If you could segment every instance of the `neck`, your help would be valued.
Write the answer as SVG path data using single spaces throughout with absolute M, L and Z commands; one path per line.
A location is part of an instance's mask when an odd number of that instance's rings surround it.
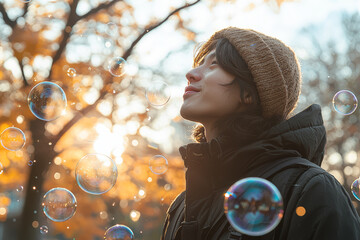
M 215 127 L 214 128 L 214 124 L 211 124 L 207 123 L 209 124 L 203 124 L 203 125 L 205 129 L 205 135 L 207 142 L 210 142 L 212 139 L 217 137 L 218 135 L 218 134 Z

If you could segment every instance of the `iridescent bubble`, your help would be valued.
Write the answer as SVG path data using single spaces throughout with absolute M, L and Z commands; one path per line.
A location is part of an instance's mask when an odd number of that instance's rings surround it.
M 23 186 L 19 186 L 16 190 L 18 192 L 22 192 L 24 188 Z
M 62 88 L 58 85 L 54 83 L 50 82 L 41 82 L 33 87 L 30 92 L 28 98 L 28 104 L 31 111 L 36 117 L 42 120 L 46 121 L 50 121 L 55 119 L 59 117 L 64 113 L 67 103 L 66 95 Z
M 149 161 L 149 167 L 150 169 L 153 173 L 158 175 L 163 174 L 167 171 L 168 167 L 168 161 L 164 156 L 160 155 L 154 155 Z
M 112 22 L 109 22 L 108 24 L 107 22 L 106 33 L 111 36 L 116 36 L 118 33 L 118 28 L 116 24 Z
M 62 222 L 67 220 L 71 218 L 75 213 L 77 206 L 77 202 L 75 197 L 72 192 L 64 188 L 53 188 L 44 195 L 42 205 L 44 214 L 51 220 L 57 222 Z
M 356 109 L 358 104 L 358 101 L 356 97 L 351 91 L 345 90 L 341 90 L 334 95 L 333 100 L 333 106 L 336 111 L 341 114 L 345 115 L 349 115 L 353 113 Z
M 101 154 L 88 154 L 79 160 L 76 167 L 75 172 L 76 179 L 79 186 L 83 190 L 88 193 L 96 195 L 102 194 L 107 192 L 115 185 L 117 178 L 117 168 L 115 162 L 110 158 L 105 155 Z
M 14 127 L 10 127 L 6 129 L 1 133 L 0 138 L 2 146 L 8 150 L 15 151 L 19 150 L 25 145 L 25 141 L 26 141 L 25 135 L 21 129 Z
M 32 166 L 33 165 L 33 161 L 29 160 L 28 162 L 28 166 Z
M 124 225 L 118 224 L 111 227 L 106 231 L 104 236 L 104 240 L 130 240 L 134 239 L 134 235 L 131 229 Z
M 4 170 L 2 163 L 0 161 L 0 174 L 2 174 Z
M 357 179 L 352 183 L 351 188 L 352 193 L 355 198 L 360 201 L 360 183 L 359 185 L 360 178 Z
M 146 89 L 146 93 L 145 93 L 147 101 L 152 105 L 155 106 L 162 106 L 166 104 L 170 99 L 171 95 L 171 92 L 168 86 L 165 82 L 161 81 L 153 81 L 150 86 Z
M 76 75 L 76 70 L 73 68 L 69 68 L 67 71 L 67 75 L 70 77 L 75 77 Z
M 40 233 L 43 234 L 47 234 L 48 232 L 48 227 L 44 225 L 40 227 Z
M 225 195 L 224 207 L 226 216 L 233 228 L 239 232 L 251 236 L 261 236 L 273 230 L 279 223 L 283 215 L 283 206 L 282 197 L 279 191 L 273 183 L 261 178 L 252 177 L 240 180 L 231 186 L 228 190 Z
M 121 77 L 124 73 L 125 75 L 126 69 L 126 60 L 120 57 L 116 57 L 112 59 L 111 59 L 108 64 L 108 69 L 111 74 L 116 77 Z

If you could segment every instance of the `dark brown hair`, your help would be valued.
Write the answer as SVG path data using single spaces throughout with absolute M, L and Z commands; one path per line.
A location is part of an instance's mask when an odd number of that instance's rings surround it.
M 229 73 L 235 76 L 234 80 L 230 83 L 221 85 L 225 87 L 235 85 L 240 88 L 240 97 L 242 102 L 246 104 L 245 93 L 246 92 L 251 96 L 251 100 L 245 112 L 238 113 L 238 112 L 225 116 L 217 121 L 216 128 L 221 135 L 229 136 L 240 143 L 244 141 L 248 142 L 254 140 L 262 132 L 283 120 L 281 119 L 265 119 L 262 117 L 261 104 L 253 77 L 247 65 L 235 48 L 226 38 L 221 38 L 205 44 L 201 46 L 195 54 L 193 67 L 199 66 L 209 52 L 215 49 L 216 57 L 219 66 Z M 193 139 L 197 142 L 205 142 L 205 128 L 200 123 L 194 127 L 192 134 Z

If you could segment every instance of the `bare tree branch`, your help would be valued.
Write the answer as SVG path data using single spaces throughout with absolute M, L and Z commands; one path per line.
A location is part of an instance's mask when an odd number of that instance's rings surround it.
M 126 60 L 131 54 L 133 50 L 133 49 L 142 38 L 151 31 L 158 27 L 168 20 L 171 16 L 183 9 L 190 7 L 196 4 L 202 0 L 198 0 L 193 3 L 189 4 L 188 3 L 183 6 L 176 9 L 170 13 L 169 14 L 168 16 L 158 23 L 152 26 L 147 29 L 145 29 L 131 45 L 124 54 L 123 57 Z
M 95 14 L 101 10 L 106 9 L 107 9 L 116 3 L 122 0 L 114 0 L 112 1 L 107 3 L 103 3 L 99 5 L 95 8 L 94 8 L 87 13 L 81 16 L 78 16 L 76 20 L 76 22 L 80 20 L 88 17 L 94 14 Z
M 4 22 L 13 29 L 16 25 L 16 22 L 11 20 L 9 17 L 3 4 L 0 1 L 0 13 L 2 14 Z
M 23 80 L 24 86 L 29 86 L 28 82 L 27 81 L 24 71 L 24 67 L 22 62 L 23 61 L 18 59 L 19 64 Z

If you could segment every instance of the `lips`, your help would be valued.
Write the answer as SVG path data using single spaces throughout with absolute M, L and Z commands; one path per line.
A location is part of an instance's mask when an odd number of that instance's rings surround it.
M 189 85 L 190 86 L 185 87 L 185 92 L 183 96 L 184 99 L 188 96 L 192 95 L 196 93 L 200 92 L 200 89 L 197 88 L 193 86 Z

